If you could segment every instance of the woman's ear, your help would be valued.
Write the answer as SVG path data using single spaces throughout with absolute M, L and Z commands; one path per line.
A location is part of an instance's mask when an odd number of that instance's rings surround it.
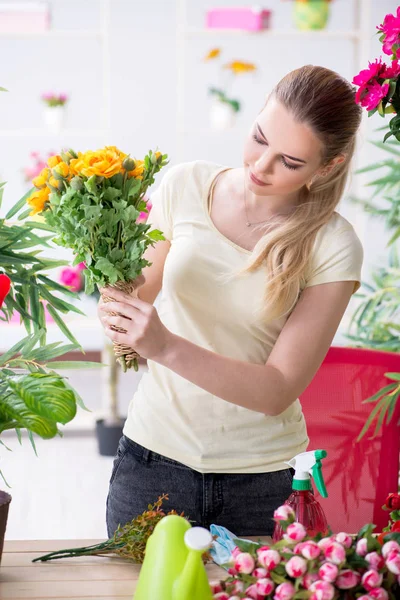
M 342 163 L 346 160 L 347 156 L 346 154 L 340 154 L 332 160 L 329 164 L 324 167 L 320 168 L 319 174 L 322 178 L 326 176 L 338 165 Z

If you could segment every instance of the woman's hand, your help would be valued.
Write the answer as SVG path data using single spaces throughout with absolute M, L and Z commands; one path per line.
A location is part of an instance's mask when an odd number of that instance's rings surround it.
M 156 361 L 167 349 L 173 335 L 162 323 L 154 306 L 150 304 L 114 288 L 107 287 L 99 289 L 101 293 L 113 297 L 116 301 L 108 302 L 99 301 L 98 311 L 101 322 L 105 330 L 105 334 L 113 341 L 124 344 L 131 347 L 139 353 L 142 357 Z M 115 332 L 114 327 L 125 328 L 126 333 Z M 118 313 L 118 316 L 110 316 L 110 312 Z

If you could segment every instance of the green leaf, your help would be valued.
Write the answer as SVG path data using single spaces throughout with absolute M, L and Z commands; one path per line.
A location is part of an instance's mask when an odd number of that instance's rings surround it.
M 53 369 L 76 369 L 97 368 L 105 366 L 106 364 L 89 361 L 74 361 L 53 361 L 48 363 L 47 367 Z
M 115 277 L 115 268 L 113 264 L 106 258 L 100 258 L 96 261 L 95 265 L 95 269 L 99 271 L 111 279 Z M 114 282 L 117 280 L 115 278 Z
M 393 373 L 389 372 L 391 373 L 385 373 L 385 377 L 395 380 L 400 382 L 400 373 Z
M 34 187 L 33 187 L 10 209 L 6 215 L 6 220 L 10 219 L 11 218 L 24 206 L 25 206 L 27 198 L 29 198 L 32 193 L 35 189 Z
M 55 322 L 60 329 L 69 340 L 79 348 L 83 350 L 79 343 L 67 327 L 62 319 L 54 308 L 49 304 L 47 307 L 48 312 L 53 318 Z
M 2 366 L 6 364 L 12 357 L 22 350 L 26 342 L 30 340 L 30 336 L 28 336 L 20 340 L 6 352 L 4 354 L 0 355 L 0 366 Z

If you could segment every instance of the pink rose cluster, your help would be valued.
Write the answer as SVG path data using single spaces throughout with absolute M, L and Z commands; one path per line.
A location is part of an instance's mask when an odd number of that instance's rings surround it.
M 398 113 L 400 109 L 400 100 L 398 86 L 398 77 L 400 73 L 400 67 L 397 59 L 400 59 L 400 7 L 398 7 L 396 15 L 389 14 L 385 16 L 383 23 L 376 27 L 381 34 L 380 39 L 382 45 L 382 49 L 385 54 L 391 56 L 391 61 L 390 65 L 383 63 L 381 58 L 369 63 L 369 68 L 361 71 L 358 75 L 353 78 L 353 84 L 359 87 L 356 94 L 356 102 L 370 111 L 378 110 L 382 116 L 388 113 Z
M 302 524 L 295 522 L 295 514 L 289 506 L 285 505 L 278 508 L 274 514 L 275 521 L 279 522 L 284 532 L 283 539 L 270 546 L 260 544 L 255 546 L 244 543 L 234 549 L 228 571 L 229 577 L 224 581 L 214 581 L 210 583 L 214 600 L 301 600 L 307 598 L 311 600 L 338 600 L 346 596 L 359 600 L 390 600 L 400 597 L 400 533 L 397 540 L 391 539 L 382 545 L 372 534 L 374 525 L 366 525 L 355 537 L 343 532 L 324 537 L 310 538 Z

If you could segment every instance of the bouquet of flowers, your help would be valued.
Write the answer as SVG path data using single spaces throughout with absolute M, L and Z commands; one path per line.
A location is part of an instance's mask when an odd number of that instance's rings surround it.
M 64 93 L 58 94 L 52 92 L 48 92 L 43 94 L 42 94 L 41 98 L 45 103 L 48 107 L 64 106 L 68 100 L 68 96 Z
M 147 212 L 147 204 L 144 198 L 148 188 L 154 181 L 154 177 L 167 163 L 167 156 L 150 150 L 143 160 L 135 160 L 114 146 L 109 146 L 102 149 L 82 153 L 69 150 L 49 158 L 47 166 L 33 181 L 36 190 L 26 200 L 32 209 L 31 214 L 40 213 L 58 236 L 54 241 L 59 245 L 72 249 L 76 258 L 73 264 L 84 263 L 85 293 L 90 295 L 96 287 L 113 286 L 131 294 L 135 288 L 135 280 L 149 263 L 142 257 L 147 247 L 164 238 L 159 230 L 150 231 L 150 226 L 144 222 L 141 214 Z M 126 345 L 114 343 L 115 352 L 124 371 L 132 366 L 137 370 L 137 353 Z M 111 296 L 103 296 L 104 301 L 113 301 Z
M 215 600 L 307 600 L 397 600 L 400 596 L 400 533 L 392 533 L 384 535 L 383 544 L 373 535 L 374 525 L 365 525 L 355 537 L 344 532 L 326 537 L 320 536 L 309 538 L 303 525 L 295 521 L 295 515 L 291 507 L 284 505 L 275 510 L 274 520 L 280 523 L 285 533 L 283 539 L 270 546 L 240 540 L 236 540 L 237 546 L 233 552 L 228 571 L 230 576 L 224 581 L 214 581 L 211 585 Z
M 30 155 L 31 159 L 33 160 L 33 164 L 23 168 L 25 182 L 31 182 L 31 180 L 40 174 L 43 169 L 47 166 L 46 162 L 50 156 L 54 155 L 54 152 L 49 152 L 46 158 L 42 157 L 38 151 L 33 151 Z
M 400 7 L 398 7 L 396 15 L 387 14 L 382 24 L 377 27 L 382 45 L 383 52 L 390 57 L 391 61 L 389 65 L 383 63 L 381 57 L 369 64 L 369 68 L 361 71 L 358 75 L 353 78 L 353 83 L 359 87 L 356 94 L 356 102 L 367 109 L 369 117 L 378 112 L 383 118 L 387 114 L 396 113 L 389 123 L 390 130 L 384 137 L 384 141 L 393 135 L 400 142 L 400 85 L 399 81 L 400 69 L 399 61 L 400 55 Z

